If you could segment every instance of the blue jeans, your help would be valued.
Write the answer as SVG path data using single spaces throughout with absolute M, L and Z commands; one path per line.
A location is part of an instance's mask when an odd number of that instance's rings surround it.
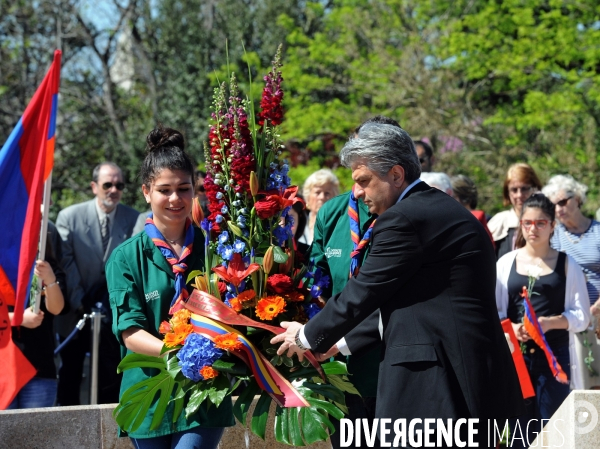
M 133 444 L 136 449 L 216 449 L 224 432 L 224 428 L 211 428 L 195 427 L 184 431 L 158 437 L 146 438 L 131 438 Z
M 542 350 L 537 347 L 534 353 L 527 352 L 524 357 L 536 396 L 525 400 L 525 413 L 517 419 L 509 419 L 509 425 L 511 431 L 512 448 L 527 448 L 535 439 L 537 435 L 549 421 L 544 421 L 542 426 L 542 420 L 549 420 L 569 394 L 571 390 L 569 384 L 563 384 L 557 381 L 552 374 L 545 355 Z M 557 348 L 553 348 L 553 352 L 558 362 L 570 381 L 571 375 L 569 349 L 567 345 Z M 512 440 L 513 433 L 520 439 Z M 520 429 L 515 429 L 518 423 Z M 523 437 L 524 441 L 519 438 Z
M 54 406 L 57 392 L 57 380 L 53 379 L 41 378 L 34 377 L 22 388 L 7 409 L 20 409 L 33 408 L 50 407 Z

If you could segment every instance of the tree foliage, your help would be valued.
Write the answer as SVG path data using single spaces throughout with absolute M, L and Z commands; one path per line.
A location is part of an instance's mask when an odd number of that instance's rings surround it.
M 91 168 L 104 159 L 114 160 L 124 168 L 129 187 L 123 201 L 142 210 L 146 208 L 139 192 L 138 168 L 144 155 L 146 133 L 158 122 L 183 130 L 191 156 L 201 163 L 213 90 L 233 70 L 245 92 L 252 80 L 252 97 L 258 100 L 262 81 L 256 77 L 267 67 L 279 43 L 284 43 L 284 65 L 286 118 L 283 137 L 309 156 L 310 165 L 292 170 L 293 181 L 302 182 L 312 169 L 325 164 L 337 167 L 337 153 L 355 127 L 369 117 L 380 113 L 395 118 L 415 138 L 429 138 L 437 154 L 436 170 L 465 174 L 477 181 L 481 206 L 491 214 L 501 208 L 500 185 L 510 162 L 529 161 L 544 181 L 554 174 L 568 172 L 591 187 L 586 212 L 592 212 L 600 203 L 597 179 L 600 114 L 600 5 L 590 0 L 565 3 L 553 0 L 329 0 L 292 2 L 285 0 L 106 0 L 94 6 L 82 0 L 44 0 L 34 3 L 18 0 L 0 3 L 0 137 L 7 137 L 48 67 L 55 45 L 63 47 L 63 63 L 54 182 L 54 211 L 90 197 Z M 350 185 L 349 173 L 339 170 L 344 188 Z

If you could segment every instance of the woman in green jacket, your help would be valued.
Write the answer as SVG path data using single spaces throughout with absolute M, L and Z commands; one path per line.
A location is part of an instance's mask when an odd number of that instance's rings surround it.
M 153 212 L 148 218 L 144 231 L 126 241 L 114 250 L 107 264 L 106 272 L 113 316 L 113 331 L 122 346 L 122 355 L 132 352 L 154 356 L 160 356 L 163 344 L 159 331 L 160 322 L 168 320 L 171 307 L 188 296 L 185 280 L 190 271 L 203 268 L 204 238 L 201 232 L 196 232 L 189 218 L 191 211 L 194 192 L 194 168 L 189 156 L 185 153 L 183 136 L 176 130 L 159 127 L 147 136 L 147 154 L 141 169 L 142 191 Z M 234 425 L 231 401 L 228 396 L 219 406 L 208 411 L 207 407 L 201 406 L 195 414 L 186 419 L 183 412 L 176 423 L 172 423 L 173 404 L 170 403 L 162 423 L 157 429 L 150 430 L 150 423 L 157 403 L 155 399 L 142 425 L 136 431 L 129 434 L 136 448 L 160 449 L 217 448 L 225 427 Z M 121 394 L 133 385 L 150 377 L 152 371 L 135 367 L 124 372 L 121 388 Z

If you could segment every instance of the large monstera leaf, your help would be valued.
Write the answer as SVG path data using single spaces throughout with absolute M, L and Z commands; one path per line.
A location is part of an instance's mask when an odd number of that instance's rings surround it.
M 301 377 L 310 377 L 301 383 L 296 380 L 295 387 L 311 406 L 307 407 L 289 408 L 275 407 L 274 434 L 276 441 L 294 446 L 303 446 L 326 440 L 334 429 L 329 416 L 340 419 L 344 416 L 345 406 L 344 390 L 357 395 L 358 393 L 346 377 L 347 373 L 345 364 L 338 362 L 331 362 L 322 365 L 329 383 L 325 383 L 317 376 L 317 372 L 311 367 L 289 374 L 288 379 L 297 378 L 301 371 Z M 263 439 L 265 438 L 267 420 L 272 399 L 267 393 L 262 392 L 253 412 L 250 426 L 252 432 Z M 238 421 L 245 424 L 248 412 L 254 396 L 261 391 L 253 378 L 234 404 L 234 414 Z
M 174 410 L 172 422 L 176 422 L 183 409 L 185 396 L 181 394 L 185 379 L 180 373 L 180 369 L 177 364 L 177 358 L 169 354 L 159 357 L 130 353 L 122 360 L 118 367 L 118 373 L 133 368 L 151 368 L 159 370 L 158 374 L 134 385 L 124 392 L 118 405 L 112 414 L 120 428 L 128 432 L 132 432 L 139 428 L 146 416 L 155 397 L 159 394 L 159 397 L 151 424 L 149 429 L 156 429 L 160 424 L 174 391 Z

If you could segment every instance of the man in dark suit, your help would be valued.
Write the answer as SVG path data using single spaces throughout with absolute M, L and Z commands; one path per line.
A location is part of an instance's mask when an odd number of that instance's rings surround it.
M 68 301 L 70 305 L 70 313 L 56 318 L 56 328 L 62 340 L 67 337 L 83 314 L 87 313 L 107 296 L 105 264 L 113 249 L 130 237 L 139 214 L 136 210 L 120 203 L 124 186 L 122 171 L 117 165 L 111 162 L 103 162 L 93 169 L 91 187 L 95 196 L 92 200 L 67 207 L 58 214 L 56 225 L 62 240 L 62 264 L 67 275 Z M 57 399 L 58 405 L 80 405 L 79 393 L 82 377 L 85 354 L 89 349 L 89 324 L 62 349 Z M 112 335 L 109 324 L 106 330 L 101 329 L 101 345 L 99 357 L 100 372 L 98 378 L 98 403 L 118 402 L 120 380 L 115 371 L 120 359 L 119 345 Z M 109 318 L 111 310 L 104 310 L 104 314 Z
M 300 354 L 308 348 L 321 353 L 332 353 L 331 348 L 350 331 L 354 333 L 352 354 L 363 352 L 381 339 L 383 343 L 378 385 L 376 417 L 389 419 L 462 418 L 479 418 L 482 442 L 487 419 L 503 420 L 521 413 L 522 399 L 517 376 L 495 306 L 495 255 L 488 236 L 474 217 L 449 196 L 419 180 L 421 169 L 412 141 L 404 130 L 385 124 L 367 124 L 341 149 L 342 164 L 352 169 L 356 198 L 362 198 L 371 213 L 379 215 L 373 230 L 371 250 L 357 277 L 350 279 L 343 291 L 329 300 L 323 310 L 304 326 L 294 322 L 281 324 L 287 331 L 272 339 L 273 343 L 284 341 L 277 353 L 288 351 Z M 379 308 L 381 313 L 379 326 L 366 319 Z

